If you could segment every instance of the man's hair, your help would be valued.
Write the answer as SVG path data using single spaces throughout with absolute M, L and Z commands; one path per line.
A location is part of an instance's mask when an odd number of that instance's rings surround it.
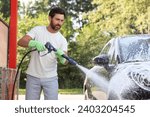
M 66 13 L 65 12 L 62 8 L 58 7 L 54 7 L 54 9 L 53 7 L 49 13 L 49 17 L 50 15 L 52 18 L 56 15 L 54 14 L 63 14 L 64 16 L 65 17 L 66 17 Z

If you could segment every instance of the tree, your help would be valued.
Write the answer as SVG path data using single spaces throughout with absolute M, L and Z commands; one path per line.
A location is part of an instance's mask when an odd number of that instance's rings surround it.
M 0 3 L 0 13 L 3 14 L 3 18 L 5 19 L 9 18 L 10 14 L 10 0 L 1 0 Z
M 68 55 L 78 62 L 79 64 L 84 66 L 88 68 L 92 67 L 91 59 L 98 54 L 103 46 L 110 38 L 122 35 L 131 34 L 144 33 L 148 33 L 148 24 L 150 18 L 148 18 L 148 8 L 150 5 L 150 0 L 117 0 L 119 1 L 111 0 L 73 0 L 75 1 L 69 0 L 44 0 L 46 1 L 39 0 L 34 7 L 30 6 L 27 10 L 29 10 L 22 21 L 21 19 L 21 24 L 19 24 L 20 29 L 19 31 L 19 35 L 23 35 L 29 29 L 35 25 L 44 24 L 47 19 L 47 15 L 50 7 L 57 5 L 63 7 L 67 12 L 68 16 L 63 27 L 61 31 L 67 39 L 69 43 L 69 50 Z M 82 87 L 84 74 L 75 66 L 71 65 L 64 66 L 59 64 L 59 74 L 60 80 L 59 78 L 61 88 L 65 88 Z M 73 29 L 73 24 L 75 21 L 80 22 L 80 29 Z M 77 30 L 79 35 L 77 36 L 76 41 L 71 40 L 74 36 L 74 35 Z M 23 63 L 24 68 L 27 63 Z M 18 51 L 21 53 L 20 58 L 22 55 L 22 51 Z
M 106 42 L 113 37 L 131 34 L 148 33 L 148 8 L 150 5 L 150 1 L 148 0 L 117 0 L 119 1 L 111 0 L 94 0 L 92 4 L 96 4 L 96 6 L 94 10 L 90 11 L 87 13 L 83 13 L 82 15 L 88 22 L 87 24 L 82 27 L 77 38 L 77 43 L 78 47 L 77 51 L 79 60 L 81 64 L 87 66 L 85 67 L 90 67 L 92 66 L 91 61 L 90 63 L 92 57 L 96 56 L 101 50 L 101 49 Z
M 147 28 L 148 30 L 148 8 L 150 5 L 150 1 L 148 0 L 120 0 L 116 1 L 112 0 L 94 0 L 95 1 L 93 2 L 99 6 L 95 9 L 95 13 L 93 12 L 89 13 L 91 14 L 87 16 L 90 22 L 90 23 L 94 23 L 99 27 L 95 27 L 97 28 L 103 32 L 105 32 L 116 35 L 130 34 L 141 33 L 146 33 L 148 32 Z

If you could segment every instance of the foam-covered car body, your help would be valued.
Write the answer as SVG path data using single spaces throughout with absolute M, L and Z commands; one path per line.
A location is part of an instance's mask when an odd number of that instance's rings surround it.
M 103 79 L 108 81 L 107 87 L 103 87 L 102 82 L 98 82 L 99 86 L 96 86 L 94 82 L 86 76 L 84 83 L 84 89 L 85 99 L 93 99 L 91 100 L 100 99 L 109 99 L 116 100 L 114 99 L 120 100 L 124 99 L 135 100 L 142 100 L 149 99 L 150 97 L 150 35 L 146 34 L 143 34 L 139 35 L 130 35 L 111 39 L 103 48 L 99 55 L 93 58 L 95 65 L 94 67 L 89 70 L 93 72 L 94 72 L 102 77 Z

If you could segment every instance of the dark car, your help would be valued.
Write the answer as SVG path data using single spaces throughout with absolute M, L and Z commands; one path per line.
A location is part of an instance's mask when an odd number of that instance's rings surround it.
M 131 35 L 114 38 L 109 41 L 103 48 L 99 55 L 93 58 L 93 62 L 95 63 L 94 67 L 90 69 L 90 73 L 91 72 L 98 75 L 97 79 L 89 78 L 92 76 L 86 76 L 86 78 L 84 82 L 84 89 L 85 99 L 95 100 L 99 99 L 118 100 L 143 100 L 150 99 L 150 35 L 146 34 L 141 34 L 139 35 Z

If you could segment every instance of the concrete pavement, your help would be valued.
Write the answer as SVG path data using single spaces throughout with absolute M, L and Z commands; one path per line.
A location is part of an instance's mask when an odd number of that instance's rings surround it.
M 84 95 L 65 95 L 59 94 L 58 96 L 58 100 L 84 100 Z M 19 95 L 19 100 L 25 100 L 25 95 Z M 44 96 L 42 94 L 41 96 L 41 100 L 44 100 Z

